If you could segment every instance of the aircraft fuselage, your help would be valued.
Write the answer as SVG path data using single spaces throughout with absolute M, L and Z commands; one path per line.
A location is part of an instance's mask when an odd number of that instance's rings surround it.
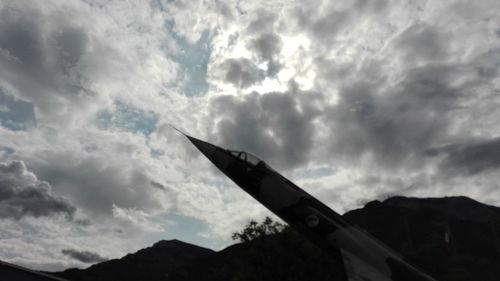
M 351 281 L 391 281 L 435 281 L 434 279 L 406 262 L 401 256 L 364 231 L 345 221 L 343 217 L 284 177 L 258 158 L 246 152 L 226 150 L 219 147 L 192 137 L 188 136 L 192 143 L 220 170 L 244 190 L 274 213 L 333 257 L 340 260 L 346 269 L 346 275 L 343 279 Z

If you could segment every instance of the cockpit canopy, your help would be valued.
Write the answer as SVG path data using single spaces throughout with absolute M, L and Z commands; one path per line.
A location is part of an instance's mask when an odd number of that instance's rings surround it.
M 244 161 L 253 166 L 256 166 L 259 162 L 263 161 L 254 155 L 247 152 L 241 151 L 236 151 L 228 150 L 232 155 Z

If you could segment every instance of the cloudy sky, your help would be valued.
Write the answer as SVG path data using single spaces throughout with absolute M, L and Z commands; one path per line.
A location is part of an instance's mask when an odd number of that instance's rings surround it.
M 368 201 L 398 195 L 425 197 L 463 195 L 500 207 L 500 78 L 500 2 L 496 0 L 463 1 L 327 0 L 290 1 L 188 0 L 184 1 L 36 0 L 9 0 L 0 2 L 0 259 L 38 269 L 57 270 L 69 267 L 82 267 L 149 246 L 158 240 L 176 238 L 215 249 L 229 245 L 231 233 L 241 228 L 249 219 L 260 219 L 270 213 L 232 184 L 168 124 L 172 124 L 194 136 L 230 148 L 251 151 L 341 214 Z

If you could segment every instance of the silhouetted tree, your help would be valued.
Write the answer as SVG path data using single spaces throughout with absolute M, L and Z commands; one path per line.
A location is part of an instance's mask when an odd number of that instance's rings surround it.
M 252 220 L 246 225 L 244 229 L 239 232 L 232 233 L 232 239 L 237 240 L 241 242 L 248 242 L 257 238 L 278 233 L 284 230 L 286 227 L 285 225 L 278 222 L 273 221 L 270 217 L 266 217 L 263 222 L 259 223 L 254 220 Z

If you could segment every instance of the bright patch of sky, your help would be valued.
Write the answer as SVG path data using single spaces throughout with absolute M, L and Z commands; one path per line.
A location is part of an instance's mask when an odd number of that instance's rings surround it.
M 0 146 L 0 158 L 5 158 L 14 153 L 15 151 L 15 150 L 9 147 L 4 146 Z
M 154 233 L 145 237 L 145 245 L 152 244 L 160 240 L 182 239 L 182 241 L 213 249 L 219 249 L 225 244 L 209 234 L 210 230 L 207 223 L 192 217 L 185 216 L 173 213 L 169 213 L 167 214 L 161 215 L 154 218 L 154 221 L 162 225 L 165 231 L 160 233 Z
M 21 100 L 17 100 L 13 97 L 6 94 L 0 89 L 0 125 L 1 125 L 11 130 L 17 131 L 20 130 L 27 130 L 36 127 L 36 121 L 34 112 L 32 104 Z
M 136 133 L 141 133 L 147 136 L 155 131 L 158 120 L 158 116 L 151 112 L 146 112 L 138 109 L 130 105 L 117 101 L 112 109 L 101 110 L 97 115 L 96 121 L 99 128 L 105 130 L 117 130 L 128 131 Z
M 335 173 L 335 169 L 332 167 L 314 167 L 316 168 L 311 168 L 297 171 L 291 176 L 301 179 L 318 179 L 324 177 L 333 175 Z
M 175 32 L 173 23 L 167 22 L 165 25 L 167 30 L 175 41 L 179 49 L 175 54 L 168 54 L 171 58 L 171 59 L 179 64 L 178 82 L 181 83 L 183 92 L 187 96 L 196 96 L 206 94 L 208 90 L 208 84 L 206 78 L 209 59 L 210 55 L 209 36 L 209 31 L 205 30 L 194 44 L 189 42 L 184 38 L 180 36 Z

